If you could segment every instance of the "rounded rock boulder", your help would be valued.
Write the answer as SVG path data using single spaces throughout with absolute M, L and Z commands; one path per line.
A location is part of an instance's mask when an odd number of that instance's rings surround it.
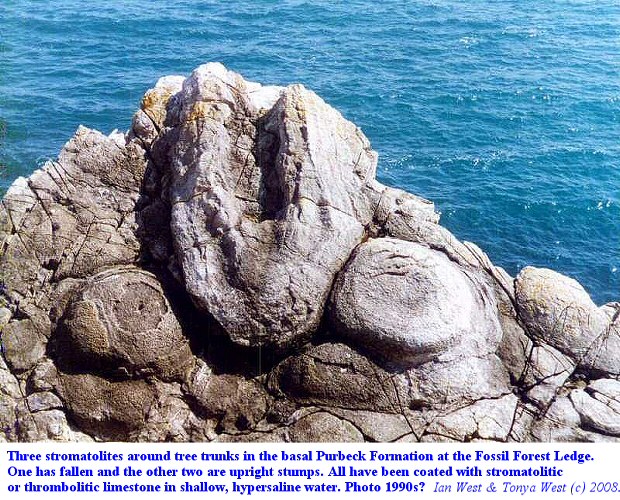
M 60 323 L 60 342 L 66 346 L 58 352 L 60 357 L 64 357 L 66 362 L 81 365 L 88 364 L 105 369 L 115 368 L 128 373 L 144 375 L 153 374 L 164 380 L 182 378 L 192 365 L 193 357 L 187 340 L 158 280 L 149 273 L 135 269 L 115 269 L 97 275 L 90 279 L 71 300 Z
M 482 279 L 451 262 L 445 255 L 419 244 L 388 238 L 368 240 L 357 248 L 352 258 L 337 279 L 331 299 L 331 322 L 335 332 L 353 343 L 385 360 L 409 367 L 415 366 L 434 360 L 448 360 L 474 353 L 478 356 L 492 352 L 501 338 L 501 331 L 497 315 L 497 306 L 492 292 Z

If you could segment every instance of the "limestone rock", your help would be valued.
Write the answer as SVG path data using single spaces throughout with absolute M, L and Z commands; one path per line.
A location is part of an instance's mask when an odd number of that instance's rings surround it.
M 176 119 L 170 131 L 177 139 L 168 152 L 171 171 L 169 189 L 172 237 L 187 289 L 198 306 L 214 316 L 234 341 L 244 345 L 269 345 L 280 347 L 308 339 L 317 327 L 334 277 L 363 235 L 364 221 L 370 221 L 373 208 L 361 191 L 366 181 L 374 176 L 376 156 L 359 130 L 314 94 L 299 85 L 268 92 L 269 99 L 265 99 L 265 91 L 217 65 L 208 65 L 199 68 L 187 79 L 172 111 Z M 257 102 L 272 109 L 266 111 Z
M 70 277 L 85 277 L 106 266 L 133 262 L 138 254 L 139 244 L 134 235 L 133 214 L 146 164 L 143 150 L 133 143 L 125 144 L 124 138 L 115 136 L 106 137 L 98 132 L 81 127 L 63 149 L 57 161 L 48 163 L 28 179 L 20 178 L 10 187 L 3 200 L 3 210 L 8 226 L 5 241 L 8 246 L 2 257 L 3 277 L 14 298 L 23 300 L 32 295 L 32 291 L 50 281 L 58 281 Z
M 29 374 L 26 385 L 29 392 L 41 392 L 52 391 L 56 385 L 58 380 L 58 372 L 55 364 L 50 358 L 42 358 Z
M 193 367 L 194 359 L 185 336 L 171 306 L 163 292 L 161 285 L 153 275 L 135 268 L 116 268 L 98 274 L 87 280 L 73 297 L 62 319 L 59 329 L 58 354 L 67 365 L 105 369 L 109 371 L 121 371 L 127 374 L 155 374 L 162 380 L 178 379 L 183 380 L 188 371 Z
M 581 429 L 581 419 L 569 397 L 563 396 L 555 399 L 546 412 L 545 417 L 533 422 L 531 429 L 533 439 L 537 441 L 554 441 L 558 442 L 571 441 L 591 442 L 597 439 L 592 439 L 592 434 Z
M 552 401 L 576 368 L 573 360 L 552 347 L 543 344 L 538 346 L 532 345 L 525 368 L 521 376 L 520 384 L 527 392 L 528 399 L 535 403 L 539 408 L 546 408 L 548 404 Z
M 0 307 L 0 332 L 7 325 L 10 320 L 12 316 L 11 310 L 6 307 Z
M 153 402 L 149 407 L 145 422 L 131 437 L 135 441 L 164 442 L 208 441 L 206 434 L 210 431 L 209 422 L 193 412 L 179 384 L 163 383 L 154 379 L 152 383 L 152 391 L 155 395 Z
M 481 358 L 472 356 L 446 362 L 430 362 L 409 371 L 412 387 L 410 396 L 415 405 L 430 408 L 439 408 L 445 406 L 461 406 L 466 402 L 472 403 L 487 398 L 498 398 L 511 392 L 508 375 L 500 360 L 494 354 Z
M 110 381 L 104 378 L 89 374 L 62 374 L 61 379 L 61 385 L 58 389 L 70 415 L 83 431 L 92 436 L 105 440 L 129 440 L 145 426 L 149 412 L 155 400 L 155 392 L 143 381 Z
M 435 212 L 434 204 L 430 201 L 402 190 L 384 186 L 378 182 L 368 182 L 367 190 L 369 197 L 378 199 L 373 216 L 371 235 L 377 237 L 381 235 L 395 236 L 390 233 L 399 229 L 405 227 L 412 231 L 421 226 L 440 227 L 436 225 L 439 221 L 439 214 Z
M 50 440 L 64 442 L 68 441 L 75 442 L 92 442 L 93 440 L 90 436 L 82 432 L 74 430 L 68 421 L 65 412 L 58 409 L 53 409 L 46 411 L 40 411 L 32 414 L 32 433 L 29 438 L 24 440 L 40 441 L 41 440 Z
M 340 418 L 349 422 L 364 436 L 364 440 L 374 442 L 394 442 L 412 433 L 412 429 L 411 422 L 407 416 L 403 414 L 385 413 L 374 411 L 356 410 L 356 411 L 337 408 L 330 408 L 330 413 L 336 415 Z
M 604 402 L 590 396 L 581 390 L 575 390 L 570 394 L 570 398 L 578 414 L 580 415 L 582 426 L 609 435 L 616 436 L 620 436 L 620 410 L 617 406 L 612 406 L 608 405 Z
M 604 403 L 617 413 L 620 413 L 620 381 L 615 379 L 597 379 L 590 382 L 586 391 L 593 395 L 594 398 Z
M 451 440 L 458 441 L 484 440 L 507 441 L 509 436 L 517 407 L 517 397 L 511 394 L 495 400 L 491 399 L 485 399 L 466 405 L 458 410 L 443 414 L 439 414 L 425 427 L 423 441 L 436 441 L 442 436 Z
M 35 413 L 40 411 L 62 409 L 63 405 L 60 399 L 52 392 L 40 392 L 29 395 L 27 399 L 27 404 L 31 413 Z
M 289 430 L 289 437 L 292 442 L 363 442 L 364 438 L 360 431 L 348 421 L 340 419 L 335 416 L 325 412 L 316 412 L 304 417 L 296 422 Z
M 206 414 L 210 417 L 217 419 L 219 431 L 231 433 L 255 428 L 257 423 L 265 416 L 270 399 L 263 387 L 255 381 L 232 375 L 221 375 L 219 376 L 211 376 L 203 386 L 195 385 L 190 389 L 190 393 Z
M 3 349 L 7 362 L 12 370 L 17 373 L 26 371 L 34 367 L 38 360 L 44 356 L 47 342 L 47 338 L 45 334 L 41 334 L 36 322 L 30 319 L 26 319 L 19 321 L 11 321 L 2 331 L 2 337 Z
M 141 102 L 140 109 L 135 113 L 132 124 L 132 133 L 142 141 L 149 148 L 165 124 L 168 110 L 168 104 L 171 98 L 181 90 L 185 78 L 181 76 L 167 76 L 159 79 L 154 88 L 147 91 L 143 97 Z
M 516 296 L 519 314 L 529 331 L 538 338 L 573 358 L 582 366 L 616 375 L 620 372 L 618 357 L 620 350 L 620 329 L 617 324 L 611 324 L 608 315 L 594 304 L 581 285 L 574 280 L 547 269 L 526 267 L 518 274 L 516 282 Z
M 19 438 L 17 425 L 18 421 L 17 413 L 19 404 L 23 397 L 17 380 L 7 367 L 1 355 L 0 357 L 0 442 L 15 441 Z
M 575 361 L 569 356 L 546 344 L 532 341 L 519 326 L 517 322 L 502 322 L 504 336 L 498 352 L 510 374 L 513 382 L 526 397 L 531 402 L 539 408 L 545 410 L 574 371 L 576 367 Z
M 288 357 L 272 371 L 269 381 L 269 386 L 272 392 L 284 395 L 294 401 L 308 405 L 322 405 L 361 410 L 373 410 L 394 413 L 401 411 L 400 405 L 407 403 L 408 391 L 403 377 L 386 371 L 344 344 L 337 343 L 311 346 L 298 355 Z
M 335 284 L 331 300 L 331 317 L 334 330 L 355 344 L 374 353 L 382 359 L 412 367 L 433 360 L 450 360 L 461 356 L 475 354 L 481 356 L 494 352 L 501 338 L 501 334 L 494 297 L 487 285 L 474 274 L 454 264 L 443 254 L 420 245 L 390 238 L 373 239 L 360 245 Z
M 510 375 L 512 384 L 517 385 L 522 378 L 527 366 L 534 344 L 520 325 L 516 316 L 511 317 L 500 313 L 500 322 L 503 333 L 502 339 L 498 347 L 497 354 L 501 360 Z
M 61 152 L 57 161 L 49 162 L 26 179 L 18 178 L 4 196 L 0 210 L 0 238 L 3 243 L 0 263 L 5 299 L 10 311 L 17 312 L 3 329 L 4 352 L 8 364 L 15 373 L 27 374 L 43 358 L 52 329 L 50 314 L 58 305 L 74 283 L 107 266 L 133 262 L 137 259 L 140 245 L 134 234 L 134 210 L 146 164 L 143 150 L 133 142 L 125 142 L 123 135 L 113 134 L 109 136 L 81 127 Z

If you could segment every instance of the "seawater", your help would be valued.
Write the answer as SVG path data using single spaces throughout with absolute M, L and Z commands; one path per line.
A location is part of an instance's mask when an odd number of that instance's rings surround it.
M 620 7 L 618 0 L 379 1 L 270 1 L 95 0 L 87 1 L 1 0 L 0 5 L 0 162 L 2 166 L 0 188 L 3 192 L 18 175 L 26 175 L 45 160 L 54 157 L 79 124 L 109 132 L 114 128 L 126 129 L 144 91 L 163 74 L 186 74 L 203 62 L 220 61 L 252 80 L 273 84 L 304 83 L 362 128 L 379 154 L 379 180 L 434 200 L 444 224 L 460 238 L 476 242 L 499 264 L 515 275 L 526 264 L 549 267 L 578 279 L 599 303 L 620 299 Z

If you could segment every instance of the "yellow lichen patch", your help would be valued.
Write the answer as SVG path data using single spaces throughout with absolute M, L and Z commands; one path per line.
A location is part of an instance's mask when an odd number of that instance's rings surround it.
M 200 101 L 194 104 L 187 116 L 186 121 L 191 121 L 205 119 L 221 120 L 222 113 L 227 109 L 226 106 L 220 106 L 221 103 Z
M 155 88 L 146 92 L 141 101 L 141 109 L 156 123 L 161 124 L 165 119 L 167 105 L 172 93 L 169 89 Z
M 144 110 L 152 108 L 157 106 L 160 102 L 160 93 L 154 89 L 150 89 L 152 90 L 147 91 L 143 97 L 141 103 L 141 108 Z
M 172 95 L 170 91 L 164 89 L 160 89 L 152 89 L 146 92 L 141 101 L 141 106 L 143 110 L 164 109 L 166 106 L 171 96 Z
M 309 97 L 309 93 L 305 92 L 303 86 L 299 85 L 292 85 L 290 88 L 291 92 L 287 95 L 287 99 L 285 101 L 285 112 L 287 119 L 297 122 L 298 121 L 304 123 L 307 119 L 307 113 L 305 100 Z

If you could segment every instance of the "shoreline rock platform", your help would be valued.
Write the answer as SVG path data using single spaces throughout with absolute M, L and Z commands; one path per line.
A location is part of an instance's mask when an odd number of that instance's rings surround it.
M 377 156 L 362 131 L 302 84 L 278 87 L 250 82 L 216 62 L 198 67 L 189 77 L 166 76 L 146 93 L 127 133 L 104 134 L 81 126 L 53 162 L 14 182 L 0 205 L 0 441 L 120 441 L 315 442 L 620 441 L 620 302 L 596 306 L 578 282 L 551 270 L 526 267 L 514 278 L 497 266 L 473 243 L 460 241 L 440 224 L 432 202 L 376 181 Z

